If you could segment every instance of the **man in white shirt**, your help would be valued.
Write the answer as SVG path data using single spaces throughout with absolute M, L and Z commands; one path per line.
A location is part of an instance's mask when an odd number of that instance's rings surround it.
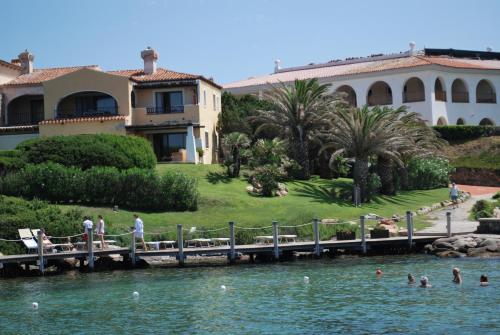
M 144 238 L 144 226 L 143 222 L 136 213 L 135 215 L 134 213 L 135 223 L 134 221 L 135 238 L 141 240 L 144 252 L 145 251 L 147 251 L 147 247 Z
M 84 218 L 83 224 L 84 232 L 83 237 L 83 241 L 86 242 L 88 241 L 88 233 L 87 235 L 88 230 L 92 231 L 93 226 L 93 222 L 89 219 L 91 218 L 87 216 L 85 217 Z M 85 249 L 87 249 L 87 243 L 85 243 Z

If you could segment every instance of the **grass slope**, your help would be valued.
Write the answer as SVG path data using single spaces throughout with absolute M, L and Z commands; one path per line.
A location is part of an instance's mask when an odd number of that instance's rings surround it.
M 453 144 L 446 148 L 444 153 L 450 160 L 451 164 L 455 167 L 478 168 L 500 169 L 500 136 L 495 136 L 491 137 L 486 137 L 468 141 Z
M 179 171 L 196 177 L 199 182 L 200 201 L 198 212 L 139 213 L 145 224 L 145 230 L 149 232 L 161 233 L 167 230 L 173 230 L 177 224 L 182 224 L 186 227 L 194 226 L 208 229 L 227 227 L 227 221 L 235 221 L 239 226 L 252 227 L 269 226 L 273 220 L 278 220 L 281 225 L 295 225 L 309 222 L 313 217 L 322 218 L 354 219 L 364 214 L 373 213 L 384 216 L 396 214 L 404 214 L 406 210 L 413 210 L 446 199 L 448 194 L 446 189 L 403 192 L 394 197 L 380 196 L 369 204 L 364 204 L 362 208 L 356 208 L 339 198 L 340 193 L 350 189 L 352 181 L 348 179 L 324 180 L 314 176 L 311 180 L 288 182 L 289 195 L 282 198 L 266 198 L 249 195 L 244 188 L 249 184 L 242 178 L 236 179 L 225 178 L 221 167 L 217 165 L 160 164 L 157 168 L 160 172 L 172 170 Z M 105 216 L 109 228 L 115 231 L 124 231 L 133 225 L 132 212 L 120 209 L 117 213 L 105 208 L 82 207 L 85 213 L 94 217 L 101 214 Z M 417 226 L 423 226 L 421 220 L 416 220 Z

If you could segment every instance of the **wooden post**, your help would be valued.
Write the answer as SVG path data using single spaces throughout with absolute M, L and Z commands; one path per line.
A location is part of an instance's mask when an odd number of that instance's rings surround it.
M 413 220 L 411 211 L 407 211 L 406 214 L 407 227 L 408 237 L 408 242 L 410 250 L 412 248 L 413 230 Z
M 37 233 L 38 252 L 39 260 L 39 270 L 42 275 L 44 274 L 44 266 L 43 247 L 43 234 L 40 228 Z
M 447 233 L 447 237 L 451 237 L 452 236 L 451 229 L 451 212 L 446 212 L 446 221 Z
M 177 232 L 178 252 L 178 257 L 179 265 L 182 266 L 184 265 L 184 261 L 183 242 L 183 237 L 182 224 L 178 224 L 177 227 Z
M 131 263 L 133 267 L 136 265 L 136 239 L 135 228 L 131 235 L 131 252 L 130 250 Z
M 232 221 L 229 222 L 230 241 L 230 252 L 229 256 L 230 263 L 234 263 L 235 259 L 235 239 L 234 222 Z
M 272 223 L 273 233 L 274 251 L 274 258 L 275 260 L 279 260 L 279 254 L 278 235 L 278 223 L 277 221 L 273 221 Z
M 366 254 L 367 250 L 366 245 L 365 226 L 365 216 L 360 216 L 360 226 L 361 242 L 362 250 L 363 254 Z
M 314 253 L 315 257 L 319 258 L 320 257 L 320 253 L 321 251 L 319 241 L 320 243 L 319 225 L 319 221 L 316 217 L 314 220 L 313 218 L 313 230 L 315 245 Z
M 88 257 L 88 266 L 91 271 L 94 269 L 94 262 L 93 243 L 93 233 L 92 228 L 87 228 L 86 233 L 87 233 Z

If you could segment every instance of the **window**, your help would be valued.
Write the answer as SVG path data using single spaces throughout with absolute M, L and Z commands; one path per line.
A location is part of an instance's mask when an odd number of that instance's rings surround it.
M 206 92 L 204 89 L 203 94 L 203 103 L 205 107 L 207 105 Z
M 184 112 L 183 96 L 182 91 L 176 91 L 172 92 L 155 92 L 155 101 L 156 105 L 155 106 L 154 113 L 180 113 Z
M 216 111 L 216 96 L 217 95 L 213 94 L 213 110 Z
M 205 148 L 208 148 L 209 146 L 209 132 L 207 131 L 205 131 Z
M 135 93 L 133 90 L 131 93 L 131 107 L 134 108 L 136 107 L 135 94 Z

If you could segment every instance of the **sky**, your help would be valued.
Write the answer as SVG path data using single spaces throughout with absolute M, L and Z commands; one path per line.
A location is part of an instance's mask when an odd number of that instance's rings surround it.
M 159 52 L 158 66 L 173 70 L 213 77 L 216 82 L 222 84 L 272 72 L 275 59 L 280 59 L 283 67 L 297 66 L 350 57 L 367 56 L 373 54 L 406 51 L 410 41 L 416 42 L 418 50 L 426 47 L 483 50 L 490 46 L 495 51 L 500 51 L 500 0 L 423 0 L 419 1 L 367 0 L 255 0 L 249 1 L 227 0 L 74 0 L 14 1 L 0 0 L 0 59 L 9 61 L 27 48 L 35 55 L 35 68 L 87 65 L 96 64 L 105 70 L 140 69 L 144 65 L 139 52 L 150 45 Z

